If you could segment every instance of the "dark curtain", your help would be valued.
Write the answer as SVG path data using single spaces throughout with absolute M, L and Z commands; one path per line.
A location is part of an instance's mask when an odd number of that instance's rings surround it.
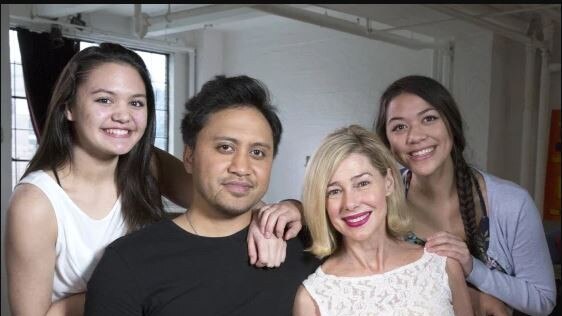
M 79 41 L 65 38 L 59 34 L 43 33 L 38 33 L 19 28 L 17 30 L 20 49 L 24 82 L 27 98 L 28 105 L 35 133 L 39 142 L 45 124 L 48 106 L 52 93 L 52 91 L 59 75 L 71 57 L 79 51 Z

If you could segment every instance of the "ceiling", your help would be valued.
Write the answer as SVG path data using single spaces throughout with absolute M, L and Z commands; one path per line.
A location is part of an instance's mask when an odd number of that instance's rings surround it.
M 333 4 L 295 5 L 273 4 L 266 5 L 256 4 L 66 4 L 32 4 L 32 12 L 34 16 L 52 19 L 73 16 L 79 13 L 84 15 L 95 14 L 116 15 L 130 18 L 136 26 L 137 35 L 143 38 L 156 38 L 203 28 L 211 27 L 226 31 L 242 27 L 256 27 L 251 23 L 242 23 L 259 17 L 280 16 L 359 35 L 384 40 L 418 48 L 433 47 L 435 41 L 446 40 L 456 35 L 461 29 L 465 32 L 471 28 L 475 30 L 486 29 L 523 43 L 535 43 L 542 40 L 543 25 L 549 25 L 560 30 L 561 4 Z M 265 19 L 255 19 L 261 21 Z

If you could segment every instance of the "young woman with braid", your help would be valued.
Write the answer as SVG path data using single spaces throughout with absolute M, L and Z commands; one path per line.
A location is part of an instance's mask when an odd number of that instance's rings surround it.
M 425 245 L 426 250 L 458 260 L 463 269 L 467 282 L 478 290 L 470 290 L 476 312 L 497 315 L 508 313 L 513 309 L 532 315 L 548 315 L 554 307 L 556 296 L 553 269 L 540 216 L 529 194 L 521 187 L 511 182 L 501 179 L 468 165 L 463 156 L 465 141 L 460 113 L 452 96 L 441 84 L 431 78 L 420 76 L 407 76 L 396 81 L 388 87 L 381 97 L 379 115 L 375 123 L 376 131 L 401 164 L 407 168 L 403 173 L 406 196 L 413 209 L 414 229 L 407 239 Z M 498 304 L 498 299 L 507 305 Z

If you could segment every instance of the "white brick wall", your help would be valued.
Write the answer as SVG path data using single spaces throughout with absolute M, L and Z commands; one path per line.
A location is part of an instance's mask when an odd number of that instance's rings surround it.
M 228 75 L 246 74 L 262 80 L 271 91 L 273 102 L 278 108 L 284 129 L 279 153 L 274 164 L 270 189 L 264 200 L 271 202 L 290 197 L 300 198 L 302 182 L 304 174 L 306 157 L 312 154 L 323 138 L 330 132 L 339 127 L 354 123 L 370 128 L 378 110 L 378 98 L 387 85 L 402 76 L 415 73 L 430 76 L 432 69 L 432 50 L 417 51 L 279 17 L 254 18 L 254 23 L 260 23 L 259 27 L 224 32 L 224 72 Z

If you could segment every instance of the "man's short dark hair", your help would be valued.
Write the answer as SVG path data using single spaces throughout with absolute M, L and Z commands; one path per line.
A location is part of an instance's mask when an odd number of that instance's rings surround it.
M 257 109 L 263 115 L 270 125 L 272 132 L 274 144 L 274 155 L 276 155 L 282 132 L 282 125 L 276 113 L 275 107 L 270 104 L 270 99 L 268 89 L 261 81 L 244 75 L 232 77 L 228 77 L 220 75 L 204 84 L 200 92 L 190 99 L 185 106 L 187 112 L 182 120 L 181 129 L 184 144 L 191 148 L 195 148 L 197 136 L 212 114 L 222 110 L 241 107 L 251 107 Z

